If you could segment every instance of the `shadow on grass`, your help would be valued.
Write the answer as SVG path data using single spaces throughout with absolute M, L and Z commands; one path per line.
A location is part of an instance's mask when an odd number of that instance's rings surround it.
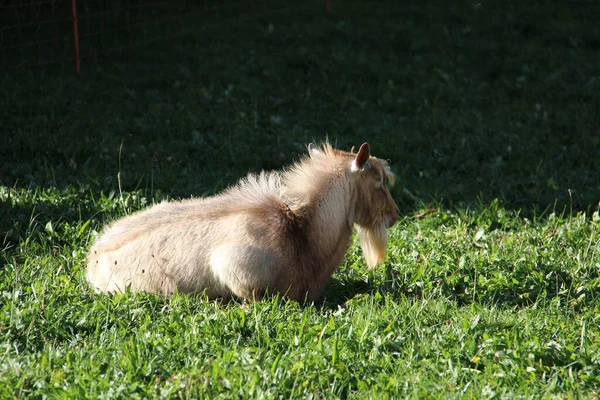
M 30 247 L 38 245 L 51 246 L 55 251 L 80 243 L 85 246 L 91 229 L 96 227 L 98 216 L 107 215 L 102 211 L 100 206 L 87 202 L 80 202 L 79 198 L 75 197 L 69 200 L 57 202 L 47 198 L 41 198 L 17 204 L 10 199 L 0 200 L 0 239 L 4 257 L 16 256 L 18 258 L 27 254 L 21 251 L 19 246 L 23 244 Z
M 501 287 L 482 289 L 477 290 L 474 295 L 467 290 L 467 286 L 473 285 L 450 284 L 442 281 L 435 284 L 421 286 L 409 285 L 408 282 L 396 276 L 389 276 L 381 280 L 371 280 L 351 279 L 334 276 L 327 285 L 324 295 L 318 305 L 326 310 L 334 310 L 350 301 L 363 295 L 388 297 L 395 300 L 402 300 L 408 298 L 419 300 L 434 298 L 448 300 L 455 303 L 459 307 L 469 306 L 474 304 L 493 307 L 499 309 L 516 309 L 540 306 L 544 307 L 548 304 L 554 302 L 562 305 L 565 309 L 580 310 L 594 306 L 600 297 L 600 287 L 594 285 L 576 286 L 574 277 L 564 271 L 558 271 L 550 265 L 537 265 L 536 270 L 548 279 L 534 281 L 528 277 L 518 284 L 513 284 Z M 600 272 L 596 271 L 587 277 L 588 281 L 596 281 L 600 279 Z
M 185 21 L 185 39 L 132 49 L 130 58 L 117 63 L 101 59 L 78 79 L 59 72 L 37 73 L 17 71 L 0 82 L 0 88 L 10 95 L 0 106 L 0 119 L 10 139 L 0 150 L 0 184 L 19 187 L 63 187 L 85 181 L 97 191 L 116 189 L 115 176 L 121 165 L 125 191 L 133 189 L 140 180 L 167 193 L 181 197 L 211 193 L 252 171 L 282 167 L 297 159 L 305 143 L 328 136 L 333 143 L 344 150 L 368 140 L 375 155 L 390 160 L 399 180 L 393 195 L 407 215 L 433 199 L 451 208 L 500 198 L 508 209 L 518 209 L 531 216 L 556 203 L 558 209 L 588 210 L 600 200 L 597 178 L 600 174 L 600 156 L 598 76 L 590 61 L 596 54 L 599 42 L 594 20 L 578 10 L 564 10 L 559 30 L 554 9 L 536 3 L 498 6 L 459 4 L 423 6 L 384 2 L 376 9 L 363 2 L 352 2 L 324 17 L 321 10 L 307 8 L 301 13 L 284 13 L 239 23 L 232 31 L 209 36 L 192 21 Z
M 316 304 L 326 310 L 335 310 L 340 306 L 344 305 L 348 301 L 362 294 L 374 294 L 379 288 L 366 280 L 348 279 L 333 276 L 328 283 L 320 302 Z

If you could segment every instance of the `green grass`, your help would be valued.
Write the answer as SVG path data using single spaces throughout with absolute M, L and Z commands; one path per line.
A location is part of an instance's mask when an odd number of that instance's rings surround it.
M 600 163 L 600 58 L 600 8 L 594 1 L 568 3 L 408 2 L 334 2 L 333 14 L 324 16 L 321 3 L 239 22 L 224 20 L 222 28 L 201 29 L 190 19 L 180 40 L 160 42 L 132 53 L 129 57 L 87 62 L 79 79 L 66 70 L 10 71 L 0 77 L 0 251 L 0 398 L 101 398 L 464 398 L 594 398 L 600 389 Z M 201 297 L 177 295 L 165 299 L 147 294 L 95 295 L 85 283 L 85 251 L 105 223 L 164 199 L 211 195 L 253 170 L 280 168 L 296 160 L 307 142 L 325 137 L 345 150 L 369 140 L 374 155 L 389 159 L 399 181 L 392 192 L 404 215 L 391 231 L 387 264 L 368 274 L 356 242 L 317 305 L 304 306 L 276 298 L 255 304 L 210 302 Z

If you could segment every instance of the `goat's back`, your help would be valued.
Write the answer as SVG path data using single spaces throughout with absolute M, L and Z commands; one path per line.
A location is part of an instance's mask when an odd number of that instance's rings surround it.
M 107 227 L 91 249 L 88 261 L 88 281 L 99 291 L 122 291 L 128 288 L 164 294 L 175 292 L 199 292 L 206 290 L 210 297 L 229 296 L 231 291 L 211 268 L 211 256 L 216 249 L 223 245 L 254 246 L 278 261 L 269 268 L 277 269 L 278 265 L 289 262 L 294 252 L 290 245 L 293 240 L 294 217 L 279 195 L 277 186 L 265 176 L 250 176 L 235 187 L 218 196 L 174 202 L 163 202 L 148 209 L 118 220 Z M 261 268 L 265 266 L 245 266 L 245 268 Z M 273 269 L 272 273 L 275 277 L 279 272 Z

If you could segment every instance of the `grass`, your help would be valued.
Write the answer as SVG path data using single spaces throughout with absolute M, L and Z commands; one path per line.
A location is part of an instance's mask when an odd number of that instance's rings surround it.
M 598 213 L 600 160 L 598 48 L 600 7 L 591 1 L 568 4 L 461 2 L 378 3 L 333 1 L 333 14 L 324 16 L 320 4 L 204 30 L 189 22 L 181 39 L 138 49 L 128 57 L 86 63 L 80 79 L 63 70 L 10 71 L 0 78 L 0 128 L 3 133 L 0 169 L 0 397 L 139 398 L 447 398 L 594 398 L 600 389 L 600 218 Z M 177 295 L 165 299 L 146 294 L 94 295 L 84 279 L 86 250 L 105 223 L 164 199 L 211 195 L 253 170 L 280 168 L 296 159 L 309 141 L 326 137 L 343 149 L 369 140 L 373 154 L 390 160 L 399 182 L 392 192 L 404 215 L 391 232 L 387 264 L 368 274 L 356 242 L 326 290 L 322 304 L 303 306 L 276 298 L 256 304 L 210 302 L 203 298 Z

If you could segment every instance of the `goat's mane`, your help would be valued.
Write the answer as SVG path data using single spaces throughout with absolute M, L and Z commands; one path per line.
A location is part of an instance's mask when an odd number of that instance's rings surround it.
M 352 154 L 335 149 L 327 142 L 318 148 L 310 150 L 310 154 L 305 156 L 298 162 L 294 164 L 281 174 L 282 188 L 282 196 L 292 211 L 297 214 L 303 214 L 306 208 L 310 206 L 318 196 L 324 192 L 323 188 L 334 180 L 343 185 L 343 179 L 347 171 L 348 162 L 352 159 Z
M 348 176 L 350 161 L 357 155 L 352 152 L 347 152 L 333 148 L 329 143 L 325 141 L 321 146 L 309 149 L 309 153 L 283 171 L 262 172 L 258 174 L 249 174 L 236 185 L 225 192 L 230 197 L 236 198 L 240 203 L 247 204 L 251 203 L 258 205 L 268 198 L 283 202 L 297 215 L 304 215 L 319 197 L 326 194 L 325 186 L 330 185 L 344 185 Z M 379 164 L 390 184 L 394 185 L 394 175 L 391 171 L 386 161 L 372 157 Z

